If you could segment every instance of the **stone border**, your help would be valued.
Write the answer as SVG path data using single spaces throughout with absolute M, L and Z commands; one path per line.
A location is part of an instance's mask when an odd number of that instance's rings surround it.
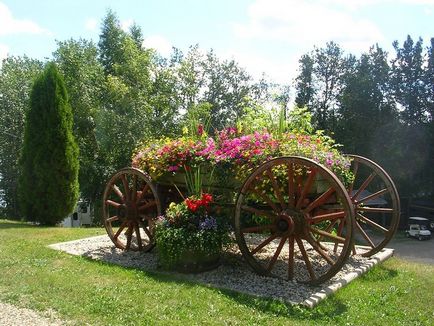
M 359 255 L 350 257 L 347 264 L 330 280 L 317 287 L 313 287 L 306 284 L 257 275 L 251 269 L 242 259 L 239 252 L 230 252 L 217 269 L 197 274 L 183 274 L 159 270 L 155 253 L 127 252 L 117 249 L 106 235 L 92 237 L 49 245 L 48 247 L 57 250 L 63 251 L 67 253 L 113 264 L 135 268 L 154 273 L 175 275 L 178 279 L 190 281 L 214 288 L 224 289 L 259 297 L 276 299 L 291 304 L 296 304 L 312 308 L 327 297 L 369 270 L 374 266 L 391 257 L 394 253 L 394 249 L 385 249 L 369 258 L 364 258 Z M 363 246 L 357 246 L 357 249 L 363 250 L 368 248 Z
M 362 266 L 349 273 L 344 275 L 341 279 L 336 280 L 333 284 L 329 285 L 302 302 L 301 304 L 310 308 L 314 307 L 328 296 L 334 293 L 341 288 L 345 286 L 355 279 L 362 275 L 368 271 L 376 265 L 386 260 L 394 255 L 394 249 L 388 248 L 384 248 L 384 249 L 375 255 L 374 255 Z

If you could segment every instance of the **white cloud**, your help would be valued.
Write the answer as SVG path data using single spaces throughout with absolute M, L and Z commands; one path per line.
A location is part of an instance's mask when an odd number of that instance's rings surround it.
M 30 34 L 39 34 L 52 35 L 48 30 L 41 27 L 33 21 L 25 19 L 18 19 L 14 17 L 8 7 L 0 1 L 0 36 L 15 34 L 23 34 L 21 33 Z
M 242 38 L 253 39 L 273 40 L 303 48 L 309 48 L 315 45 L 322 46 L 325 42 L 333 40 L 340 44 L 344 48 L 353 51 L 366 51 L 370 45 L 381 42 L 384 38 L 380 30 L 373 22 L 359 17 L 351 10 L 347 10 L 328 5 L 332 2 L 339 5 L 343 0 L 325 0 L 309 1 L 287 0 L 257 0 L 248 9 L 249 21 L 245 24 L 234 24 L 234 30 L 236 35 Z
M 133 19 L 126 19 L 128 20 L 124 20 L 120 22 L 121 28 L 126 32 L 128 32 L 130 27 L 132 26 L 134 22 Z
M 150 36 L 145 38 L 143 44 L 144 47 L 148 48 L 152 48 L 156 50 L 158 52 L 164 57 L 168 57 L 170 54 L 172 50 L 172 45 L 167 39 L 160 35 L 152 35 Z
M 97 19 L 93 18 L 90 18 L 86 20 L 85 25 L 85 29 L 90 31 L 94 31 L 97 30 L 98 24 L 98 23 Z
M 259 80 L 265 72 L 266 77 L 274 82 L 282 84 L 290 84 L 295 77 L 294 74 L 298 67 L 298 60 L 302 53 L 295 53 L 286 58 L 284 62 L 270 60 L 270 58 L 248 52 L 234 50 L 230 50 L 222 54 L 221 58 L 225 59 L 234 60 L 250 74 L 255 80 Z

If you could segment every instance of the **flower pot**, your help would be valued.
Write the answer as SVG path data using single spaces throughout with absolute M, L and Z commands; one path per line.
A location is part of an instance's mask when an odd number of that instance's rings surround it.
M 208 271 L 217 268 L 220 264 L 220 253 L 209 253 L 198 250 L 189 249 L 182 252 L 177 264 L 175 264 L 174 269 L 175 270 L 182 273 L 198 273 Z

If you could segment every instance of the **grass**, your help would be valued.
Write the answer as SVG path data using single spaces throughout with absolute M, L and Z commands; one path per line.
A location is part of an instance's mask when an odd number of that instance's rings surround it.
M 314 309 L 287 305 L 279 301 L 255 298 L 242 294 L 210 288 L 192 283 L 176 280 L 170 277 L 88 260 L 84 258 L 73 256 L 47 248 L 48 244 L 76 239 L 105 233 L 104 229 L 90 228 L 75 229 L 38 227 L 0 219 L 0 301 L 40 311 L 55 310 L 59 317 L 77 325 L 131 325 L 180 324 L 284 325 L 434 325 L 434 266 L 392 258 L 369 272 L 321 303 Z

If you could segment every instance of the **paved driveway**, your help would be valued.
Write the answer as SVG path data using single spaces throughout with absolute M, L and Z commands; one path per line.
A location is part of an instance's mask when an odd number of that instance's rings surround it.
M 395 249 L 395 256 L 415 261 L 432 264 L 434 265 L 434 236 L 432 239 L 420 241 L 414 238 L 406 238 L 403 231 L 398 231 L 395 236 L 386 247 Z

